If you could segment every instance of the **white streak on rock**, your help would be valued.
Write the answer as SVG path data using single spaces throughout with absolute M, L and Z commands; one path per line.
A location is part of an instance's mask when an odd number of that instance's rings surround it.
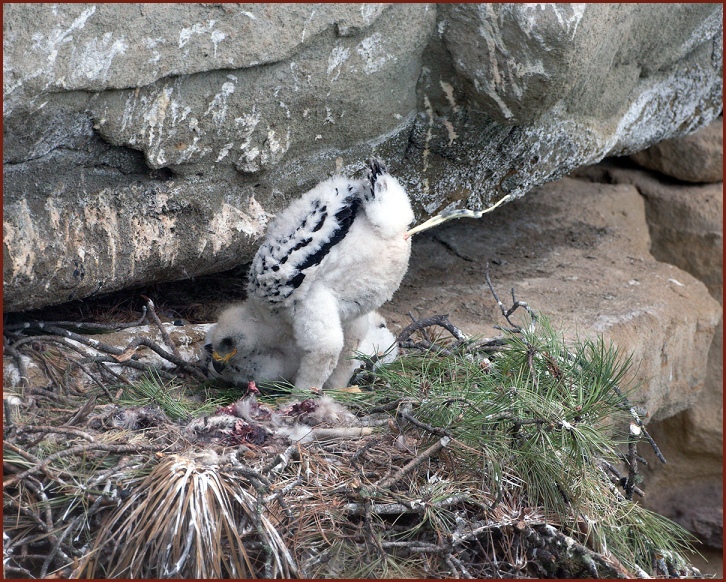
M 52 86 L 65 87 L 66 78 L 62 77 L 57 78 L 54 69 L 61 47 L 65 44 L 72 43 L 73 39 L 72 33 L 83 28 L 88 20 L 96 11 L 96 6 L 89 6 L 77 17 L 67 29 L 57 28 L 45 33 L 37 32 L 32 35 L 33 44 L 30 49 L 37 53 L 35 60 L 40 66 L 36 69 L 26 73 L 25 71 L 19 72 L 20 78 L 12 85 L 5 86 L 5 77 L 4 79 L 3 115 L 9 115 L 15 106 L 8 97 L 16 90 L 29 81 L 38 77 L 47 79 L 43 90 L 47 89 Z M 4 61 L 4 71 L 8 65 Z
M 278 163 L 282 158 L 288 149 L 290 144 L 290 127 L 287 128 L 286 142 L 284 146 L 277 137 L 277 136 L 274 130 L 268 127 L 266 144 L 269 151 L 269 156 L 263 151 L 262 163 L 266 164 L 270 162 L 274 164 Z
M 370 25 L 382 12 L 385 8 L 387 4 L 377 3 L 366 3 L 361 5 L 360 10 L 361 15 L 366 25 Z
M 291 74 L 293 81 L 293 91 L 298 92 L 300 91 L 300 83 L 299 79 L 297 75 L 297 69 L 299 69 L 299 65 L 295 62 L 291 62 L 290 65 Z
M 121 130 L 125 131 L 129 123 L 131 123 L 133 119 L 133 114 L 135 106 L 138 96 L 138 90 L 129 94 L 126 101 L 122 115 L 121 124 Z
M 161 142 L 163 133 L 163 126 L 173 91 L 173 87 L 164 87 L 159 93 L 157 97 L 149 108 L 144 113 L 144 121 L 148 128 L 148 145 L 150 151 L 156 146 L 159 146 Z M 158 134 L 155 134 L 155 129 L 158 129 Z
M 183 152 L 180 152 L 176 160 L 176 163 L 184 163 L 190 160 L 192 155 L 196 153 L 203 152 L 203 150 L 197 145 L 200 139 L 198 136 L 194 136 L 191 144 L 187 145 Z
M 241 135 L 237 135 L 241 141 L 239 149 L 242 154 L 238 160 L 238 164 L 243 171 L 253 172 L 257 171 L 260 167 L 253 161 L 259 156 L 260 152 L 258 148 L 252 145 L 252 137 L 261 119 L 261 115 L 256 110 L 256 105 L 253 105 L 252 112 L 235 118 L 235 125 L 242 128 Z
M 217 163 L 221 162 L 228 154 L 230 150 L 233 146 L 235 142 L 232 142 L 225 144 L 221 150 L 220 151 L 218 156 L 216 160 Z
M 228 36 L 223 32 L 218 30 L 212 31 L 211 37 L 214 47 L 214 58 L 217 58 L 217 52 L 218 44 L 224 40 Z
M 261 237 L 271 216 L 266 212 L 252 195 L 248 203 L 247 209 L 243 211 L 228 203 L 223 203 L 209 225 L 210 237 L 213 253 L 217 253 L 222 249 L 233 244 L 237 233 L 243 233 L 251 237 Z
M 48 52 L 47 59 L 51 66 L 55 63 L 61 45 L 73 40 L 72 33 L 83 28 L 86 22 L 96 11 L 96 6 L 90 6 L 83 11 L 66 30 L 56 29 L 46 36 L 41 33 L 35 33 L 33 36 L 34 44 L 33 49 Z
M 280 107 L 284 109 L 286 114 L 287 119 L 289 119 L 291 118 L 291 114 L 290 109 L 288 105 L 282 101 L 279 102 Z
M 350 48 L 339 46 L 334 47 L 328 59 L 327 75 L 330 83 L 336 82 L 341 72 L 341 67 L 345 61 L 350 57 Z M 335 72 L 335 74 L 331 79 L 331 75 Z
M 214 20 L 209 20 L 205 23 L 207 24 L 197 23 L 188 28 L 184 28 L 180 31 L 179 36 L 178 47 L 183 48 L 189 41 L 194 34 L 201 35 L 212 30 L 217 21 Z
M 573 3 L 567 4 L 545 3 L 526 3 L 521 5 L 522 14 L 526 17 L 528 26 L 524 30 L 528 35 L 534 30 L 541 26 L 542 17 L 537 13 L 541 11 L 551 10 L 558 22 L 570 39 L 574 38 L 578 26 L 584 15 L 587 5 L 586 3 Z
M 112 40 L 113 32 L 106 32 L 101 40 L 94 38 L 87 42 L 83 48 L 77 52 L 74 47 L 71 59 L 70 69 L 72 70 L 71 81 L 83 78 L 90 80 L 105 82 L 108 78 L 110 68 L 114 58 L 118 55 L 123 55 L 129 47 L 123 38 Z
M 160 37 L 153 39 L 148 36 L 145 42 L 147 48 L 153 52 L 153 56 L 147 60 L 147 63 L 152 64 L 157 64 L 161 59 L 161 53 L 155 48 L 160 45 L 166 44 L 166 39 Z
M 241 169 L 246 172 L 253 173 L 259 171 L 260 165 L 254 161 L 260 156 L 260 151 L 258 147 L 254 146 L 254 147 L 242 149 L 242 147 L 239 149 L 244 152 L 239 158 L 238 163 Z
M 221 127 L 226 119 L 227 109 L 227 101 L 230 95 L 234 94 L 236 87 L 235 85 L 236 79 L 235 77 L 235 82 L 228 81 L 223 84 L 220 93 L 214 96 L 208 107 L 207 111 L 202 115 L 206 116 L 211 113 L 213 121 L 217 127 Z
M 366 74 L 371 74 L 378 71 L 389 61 L 397 62 L 397 57 L 384 51 L 381 32 L 375 32 L 374 34 L 364 39 L 357 45 L 356 50 L 364 62 L 363 69 Z
M 316 12 L 316 8 L 313 8 L 311 12 L 309 17 L 306 20 L 303 26 L 303 28 L 301 36 L 301 43 L 304 43 L 306 35 L 307 29 L 308 24 L 311 22 Z

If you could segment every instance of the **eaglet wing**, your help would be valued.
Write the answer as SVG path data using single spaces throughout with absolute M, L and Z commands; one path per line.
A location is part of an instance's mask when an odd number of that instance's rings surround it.
M 307 277 L 313 277 L 321 262 L 335 245 L 342 241 L 348 232 L 358 212 L 361 202 L 361 190 L 367 184 L 340 177 L 334 177 L 319 184 L 285 209 L 269 227 L 265 241 L 256 254 L 250 271 L 248 292 L 272 304 L 281 304 L 299 288 Z

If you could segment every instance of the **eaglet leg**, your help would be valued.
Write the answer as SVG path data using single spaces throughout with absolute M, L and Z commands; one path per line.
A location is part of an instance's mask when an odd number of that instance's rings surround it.
M 336 366 L 332 373 L 326 382 L 323 388 L 330 389 L 338 389 L 346 387 L 351 377 L 355 367 L 354 358 L 354 352 L 359 349 L 360 344 L 367 333 L 370 323 L 369 313 L 364 315 L 344 324 L 344 344 Z
M 325 287 L 313 285 L 304 300 L 297 305 L 294 314 L 294 337 L 301 354 L 301 363 L 295 379 L 296 388 L 307 389 L 313 387 L 322 388 L 335 368 L 344 345 L 344 334 L 339 314 L 338 301 Z

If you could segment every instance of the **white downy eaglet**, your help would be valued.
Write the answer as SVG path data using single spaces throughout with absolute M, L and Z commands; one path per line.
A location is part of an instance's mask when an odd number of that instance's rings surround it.
M 354 180 L 336 176 L 322 182 L 287 207 L 270 225 L 263 244 L 255 255 L 249 275 L 247 300 L 224 311 L 209 335 L 214 370 L 233 383 L 283 379 L 292 380 L 298 388 L 307 389 L 312 387 L 339 388 L 347 384 L 355 367 L 351 359 L 355 351 L 384 350 L 390 345 L 381 345 L 382 340 L 394 340 L 376 309 L 392 297 L 407 270 L 411 247 L 410 237 L 404 236 L 414 217 L 406 192 L 379 160 L 369 160 L 366 180 Z

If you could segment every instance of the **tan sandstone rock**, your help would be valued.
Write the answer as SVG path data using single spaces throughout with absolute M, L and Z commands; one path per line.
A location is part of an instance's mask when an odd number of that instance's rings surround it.
M 723 323 L 720 322 L 709 350 L 704 389 L 691 407 L 677 415 L 650 425 L 650 430 L 668 460 L 668 465 L 662 466 L 650 453 L 645 454 L 653 462 L 645 472 L 645 505 L 678 521 L 710 546 L 721 548 L 723 537 Z M 712 296 L 722 303 L 723 291 L 723 184 L 687 185 L 661 180 L 653 173 L 621 167 L 612 162 L 577 171 L 578 175 L 587 176 L 592 180 L 620 184 L 631 184 L 638 188 L 646 202 L 646 214 L 652 237 L 651 253 L 658 259 L 678 266 L 704 282 Z
M 711 124 L 691 135 L 664 140 L 644 150 L 630 156 L 633 161 L 646 168 L 657 171 L 680 180 L 698 183 L 721 182 L 723 178 L 723 117 L 715 119 Z

